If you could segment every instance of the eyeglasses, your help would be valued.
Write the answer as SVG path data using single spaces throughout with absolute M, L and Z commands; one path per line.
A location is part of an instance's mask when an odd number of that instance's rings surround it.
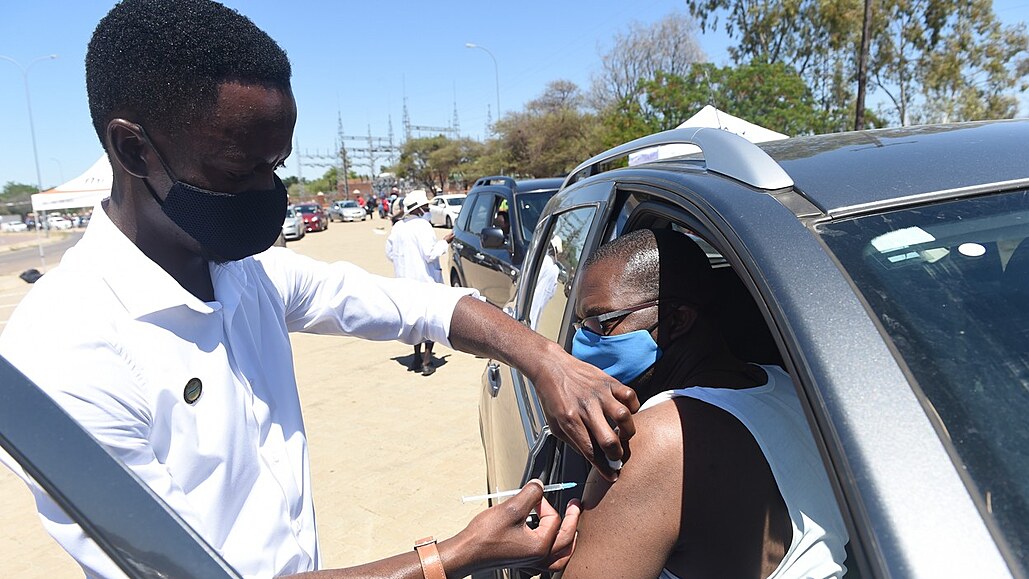
M 615 329 L 620 322 L 631 313 L 658 305 L 659 300 L 652 300 L 628 308 L 584 318 L 580 321 L 573 324 L 576 330 L 583 328 L 596 334 L 605 336 Z

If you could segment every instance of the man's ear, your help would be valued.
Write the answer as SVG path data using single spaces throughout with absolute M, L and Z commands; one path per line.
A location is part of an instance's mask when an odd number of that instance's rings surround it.
M 144 178 L 148 176 L 148 165 L 146 157 L 148 146 L 140 125 L 120 118 L 115 118 L 108 123 L 106 133 L 107 149 L 112 160 L 117 162 L 127 173 L 139 178 Z
M 688 333 L 696 321 L 698 315 L 695 309 L 689 305 L 679 304 L 673 307 L 669 313 L 671 321 L 669 336 L 669 341 L 673 342 Z

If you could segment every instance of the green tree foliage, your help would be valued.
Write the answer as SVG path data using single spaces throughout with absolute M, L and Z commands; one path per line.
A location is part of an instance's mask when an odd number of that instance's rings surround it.
M 36 186 L 22 183 L 10 182 L 10 181 L 5 184 L 0 192 L 0 214 L 11 214 L 29 211 L 31 207 L 31 196 L 39 191 Z
M 914 122 L 940 122 L 1013 117 L 1017 112 L 1018 102 L 1014 91 L 1024 91 L 1029 70 L 1029 37 L 1024 26 L 1001 26 L 993 11 L 992 0 L 889 0 L 877 2 L 874 14 L 870 77 L 887 96 L 891 105 L 887 112 L 896 123 L 904 125 Z
M 872 0 L 871 48 L 869 74 L 871 92 L 882 91 L 891 106 L 879 112 L 893 123 L 954 121 L 993 117 L 1011 117 L 1017 112 L 1016 91 L 1024 90 L 1029 67 L 1027 56 L 1029 42 L 1024 25 L 1003 27 L 997 20 L 990 0 Z M 703 31 L 721 26 L 738 43 L 729 50 L 736 63 L 780 63 L 793 67 L 805 81 L 825 116 L 826 130 L 840 130 L 852 128 L 857 57 L 864 4 L 862 0 L 686 0 L 690 13 L 697 18 Z
M 437 184 L 441 185 L 446 183 L 451 169 L 438 166 L 433 163 L 434 154 L 437 161 L 447 156 L 445 152 L 436 154 L 437 152 L 448 147 L 450 141 L 445 135 L 439 135 L 432 137 L 416 138 L 405 141 L 395 172 L 399 177 L 412 180 L 424 187 L 430 189 Z
M 826 115 L 818 106 L 803 80 L 794 70 L 783 64 L 752 63 L 734 67 L 719 67 L 710 63 L 693 64 L 683 76 L 658 72 L 655 79 L 639 83 L 644 106 L 637 106 L 637 100 L 627 100 L 602 118 L 604 146 L 610 146 L 655 132 L 674 128 L 708 104 L 762 126 L 790 135 L 808 134 L 823 131 L 827 123 Z
M 502 169 L 505 173 L 531 177 L 547 177 L 565 174 L 590 155 L 596 117 L 585 111 L 585 100 L 575 83 L 560 80 L 549 83 L 543 94 L 526 105 L 523 111 L 508 114 L 496 124 L 499 146 L 504 152 L 493 157 L 494 161 L 503 163 Z

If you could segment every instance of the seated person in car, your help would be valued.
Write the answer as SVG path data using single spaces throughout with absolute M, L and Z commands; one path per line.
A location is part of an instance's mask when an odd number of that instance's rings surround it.
M 601 247 L 586 261 L 581 277 L 573 355 L 592 363 L 635 389 L 643 405 L 635 420 L 637 432 L 628 445 L 628 456 L 614 485 L 591 472 L 586 483 L 576 548 L 562 578 L 620 577 L 625 578 L 753 577 L 757 578 L 842 577 L 847 535 L 831 487 L 791 379 L 780 367 L 749 364 L 732 356 L 713 319 L 713 273 L 704 251 L 686 235 L 670 230 L 638 230 Z

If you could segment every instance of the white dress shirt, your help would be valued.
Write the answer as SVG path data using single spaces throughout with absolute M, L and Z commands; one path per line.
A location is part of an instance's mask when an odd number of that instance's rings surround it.
M 451 316 L 459 298 L 475 292 L 372 275 L 349 263 L 321 263 L 280 247 L 236 262 L 210 266 L 216 302 L 203 302 L 189 293 L 123 235 L 98 204 L 83 239 L 65 254 L 60 266 L 45 275 L 17 307 L 0 338 L 0 353 L 44 390 L 155 491 L 244 576 L 269 576 L 316 569 L 319 559 L 306 440 L 288 332 L 298 331 L 417 343 L 428 339 L 447 345 Z M 89 576 L 122 576 L 121 572 L 35 484 L 30 482 L 44 526 L 81 565 Z M 192 405 L 186 401 L 185 386 L 194 377 L 203 382 L 200 396 Z M 24 479 L 21 469 L 4 455 L 3 460 Z
M 437 240 L 431 224 L 426 219 L 415 216 L 409 216 L 394 224 L 386 242 L 386 255 L 393 262 L 395 277 L 430 282 L 443 283 L 439 258 L 447 251 L 448 243 L 442 240 Z

